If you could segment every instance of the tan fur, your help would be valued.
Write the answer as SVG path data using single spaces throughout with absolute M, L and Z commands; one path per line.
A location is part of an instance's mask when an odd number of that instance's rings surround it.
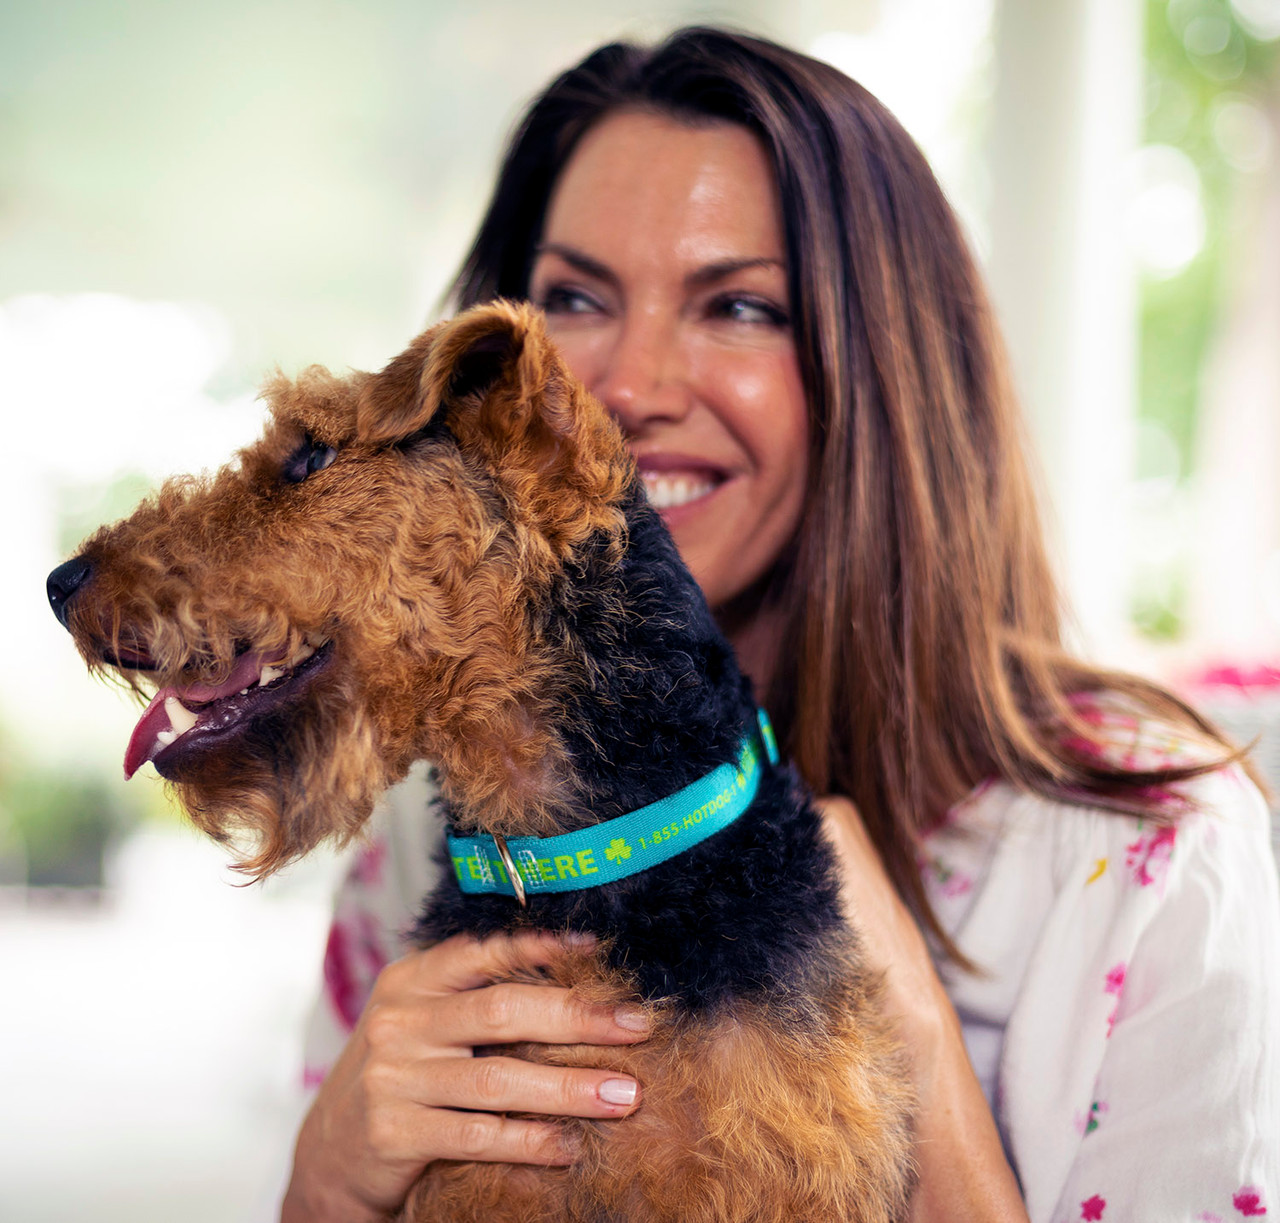
M 528 608 L 544 604 L 566 558 L 587 539 L 603 536 L 620 556 L 627 537 L 620 504 L 635 473 L 621 436 L 602 408 L 568 375 L 531 310 L 497 302 L 426 332 L 380 373 L 339 378 L 317 368 L 267 386 L 272 418 L 262 439 L 211 478 L 171 480 L 127 520 L 99 531 L 81 550 L 93 573 L 68 605 L 68 625 L 91 667 L 144 659 L 157 685 L 224 682 L 246 647 L 286 662 L 308 643 L 333 642 L 332 657 L 314 681 L 284 768 L 278 743 L 165 767 L 179 799 L 200 827 L 221 840 L 252 836 L 242 869 L 264 875 L 327 838 L 348 839 L 360 828 L 378 795 L 421 757 L 438 760 L 458 822 L 512 835 L 557 832 L 556 807 L 576 781 L 555 730 L 557 706 L 571 695 Z M 516 1054 L 562 1065 L 607 1066 L 638 1076 L 645 1099 L 637 1114 L 617 1123 L 578 1122 L 583 1156 L 571 1171 L 444 1163 L 430 1167 L 402 1216 L 409 1223 L 570 1220 L 692 1223 L 857 1220 L 874 1223 L 901 1217 L 909 1179 L 908 1099 L 869 987 L 850 962 L 830 977 L 843 983 L 793 1017 L 750 1004 L 701 1018 L 656 1006 L 654 1036 L 634 1049 L 522 1046 Z M 579 954 L 554 967 L 551 977 L 597 1003 L 636 1002 L 632 987 L 594 955 Z M 281 476 L 308 439 L 339 451 L 333 464 L 296 483 Z M 441 415 L 455 441 L 419 437 L 412 460 L 398 444 Z
M 683 1015 L 655 1006 L 653 1036 L 632 1048 L 520 1045 L 502 1051 L 553 1065 L 603 1067 L 634 1075 L 644 1086 L 643 1106 L 622 1122 L 566 1121 L 581 1137 L 582 1153 L 572 1168 L 535 1169 L 505 1165 L 442 1162 L 430 1166 L 407 1203 L 400 1223 L 540 1223 L 544 1221 L 656 1223 L 885 1223 L 904 1218 L 911 1157 L 910 1131 L 904 1122 L 912 1103 L 893 1043 L 878 1012 L 878 983 L 850 984 L 860 977 L 851 963 L 829 995 L 815 1000 L 816 1031 L 810 1015 L 799 1032 L 757 1003 L 739 1003 L 733 1011 L 710 1017 Z M 548 975 L 596 1004 L 636 1003 L 627 981 L 590 955 L 566 959 Z

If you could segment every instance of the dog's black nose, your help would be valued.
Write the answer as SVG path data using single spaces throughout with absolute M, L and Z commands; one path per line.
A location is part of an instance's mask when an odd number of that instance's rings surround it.
M 92 566 L 84 557 L 74 557 L 55 568 L 47 577 L 47 593 L 49 602 L 56 617 L 63 626 L 67 627 L 68 603 L 74 594 L 90 575 Z

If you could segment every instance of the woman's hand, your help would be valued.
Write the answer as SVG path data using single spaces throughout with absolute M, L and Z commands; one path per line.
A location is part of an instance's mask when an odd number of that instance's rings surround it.
M 425 1165 L 436 1158 L 566 1165 L 574 1156 L 554 1122 L 509 1119 L 502 1112 L 527 1111 L 548 1115 L 617 1118 L 630 1112 L 640 1097 L 635 1080 L 608 1071 L 551 1067 L 500 1056 L 475 1058 L 473 1047 L 528 1040 L 549 1043 L 627 1044 L 646 1038 L 649 1023 L 643 1013 L 625 1010 L 614 1013 L 588 1008 L 561 987 L 488 983 L 511 970 L 540 968 L 563 951 L 563 942 L 548 934 L 524 933 L 482 941 L 460 936 L 397 961 L 384 970 L 343 1053 L 321 1087 L 298 1136 L 291 1181 L 282 1207 L 281 1223 L 380 1220 L 398 1208 Z
M 860 936 L 870 966 L 885 973 L 885 1010 L 906 1050 L 918 1098 L 914 1145 L 920 1180 L 912 1200 L 912 1220 L 939 1223 L 946 1220 L 1027 1220 L 1016 1179 L 1006 1160 L 995 1123 L 965 1050 L 960 1023 L 934 968 L 923 935 L 894 888 L 853 804 L 838 796 L 817 801 L 840 866 L 847 915 Z

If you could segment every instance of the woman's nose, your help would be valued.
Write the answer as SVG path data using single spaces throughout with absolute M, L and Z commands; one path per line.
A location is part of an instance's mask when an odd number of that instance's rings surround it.
M 592 389 L 628 433 L 636 434 L 654 420 L 679 420 L 688 412 L 691 402 L 691 393 L 677 325 L 658 319 L 633 317 L 624 321 Z

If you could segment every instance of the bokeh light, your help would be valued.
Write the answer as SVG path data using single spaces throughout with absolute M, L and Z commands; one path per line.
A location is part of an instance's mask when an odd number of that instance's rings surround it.
M 1149 145 L 1136 152 L 1134 160 L 1135 193 L 1130 207 L 1129 228 L 1134 249 L 1144 270 L 1156 277 L 1172 277 L 1185 269 L 1201 250 L 1205 242 L 1206 224 L 1198 170 L 1188 155 L 1179 149 L 1168 145 Z

